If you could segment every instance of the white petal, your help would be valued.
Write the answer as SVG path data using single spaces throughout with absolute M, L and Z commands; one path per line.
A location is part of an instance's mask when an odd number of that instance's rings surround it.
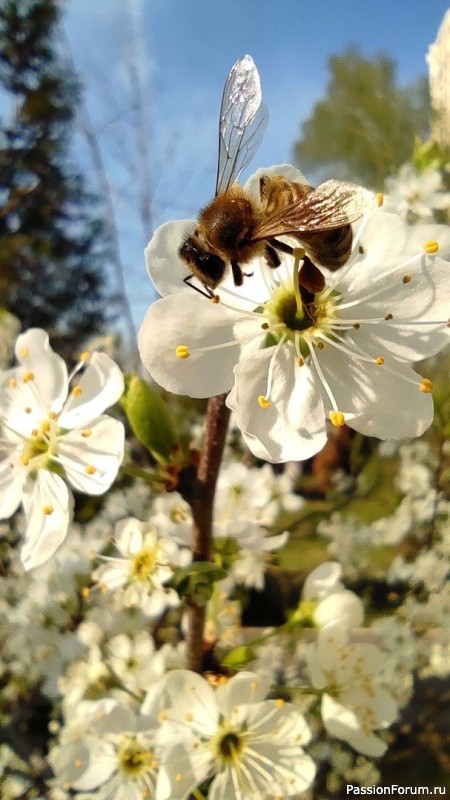
M 320 365 L 333 392 L 338 408 L 349 415 L 348 420 L 349 426 L 364 434 L 382 439 L 397 439 L 420 436 L 429 426 L 433 418 L 433 403 L 431 395 L 419 390 L 420 377 L 410 367 L 385 355 L 385 364 L 380 366 L 353 358 L 327 345 L 319 354 Z
M 49 336 L 43 329 L 33 328 L 18 337 L 15 349 L 17 360 L 28 370 L 33 372 L 43 408 L 58 414 L 67 396 L 68 386 L 67 369 L 63 359 L 52 350 L 49 343 Z
M 235 705 L 253 703 L 257 703 L 265 698 L 270 688 L 270 680 L 252 672 L 242 671 L 234 676 L 228 683 L 218 687 L 216 691 L 216 700 L 220 710 L 226 715 Z
M 58 420 L 60 426 L 68 429 L 86 426 L 106 409 L 118 401 L 124 391 L 124 379 L 121 371 L 117 364 L 104 353 L 94 352 L 87 368 L 79 381 L 76 394 L 71 394 Z
M 196 224 L 195 220 L 179 220 L 166 223 L 157 228 L 145 250 L 145 259 L 148 272 L 157 291 L 162 297 L 182 291 L 190 292 L 194 291 L 182 282 L 190 273 L 187 267 L 178 255 L 178 251 L 186 237 L 194 232 Z
M 348 626 L 349 630 L 361 626 L 364 618 L 364 610 L 362 602 L 358 596 L 349 590 L 344 589 L 328 595 L 319 603 L 313 614 L 315 624 L 321 627 L 339 620 Z
M 60 477 L 45 470 L 40 470 L 35 480 L 29 479 L 25 486 L 23 498 L 24 508 L 28 524 L 21 553 L 21 560 L 26 570 L 37 567 L 52 557 L 65 538 L 72 513 L 72 499 L 65 483 Z M 44 512 L 51 510 L 49 514 Z
M 303 586 L 302 595 L 305 600 L 309 600 L 324 597 L 332 591 L 342 588 L 340 580 L 342 576 L 342 565 L 337 562 L 324 562 L 312 571 L 307 577 Z
M 68 479 L 73 487 L 80 492 L 93 495 L 103 494 L 111 485 L 115 479 L 123 458 L 125 433 L 123 424 L 109 416 L 105 415 L 98 418 L 89 429 L 70 431 L 58 440 L 58 461 L 63 466 Z
M 224 348 L 195 353 L 195 348 L 207 347 L 235 340 L 233 326 L 236 316 L 228 313 L 218 304 L 214 304 L 194 293 L 187 294 L 183 292 L 158 301 L 150 307 L 139 331 L 138 342 L 141 359 L 153 378 L 168 391 L 198 398 L 210 397 L 228 391 L 233 383 L 233 368 L 238 358 L 240 348 L 238 344 Z M 182 360 L 175 355 L 176 348 L 181 345 L 189 346 L 191 356 Z
M 326 730 L 330 735 L 348 742 L 355 749 L 362 754 L 378 757 L 382 755 L 387 748 L 387 744 L 383 742 L 380 738 L 372 734 L 366 734 L 363 730 L 360 722 L 356 714 L 348 708 L 341 704 L 329 695 L 325 694 L 322 699 L 321 710 L 322 717 Z
M 273 385 L 270 395 L 271 407 L 262 409 L 257 398 L 266 394 L 269 365 L 276 348 L 268 348 L 245 358 L 235 367 L 236 385 L 226 403 L 236 412 L 238 426 L 246 437 L 247 444 L 254 453 L 258 452 L 260 444 L 267 454 L 266 459 L 275 463 L 293 460 L 303 460 L 313 455 L 323 447 L 326 441 L 325 418 L 323 403 L 312 373 L 307 364 L 298 367 L 291 349 L 286 345 L 278 352 L 273 367 Z
M 8 458 L 0 463 L 0 519 L 5 519 L 11 516 L 17 509 L 22 499 L 23 488 L 26 478 L 26 469 L 15 466 L 12 458 Z

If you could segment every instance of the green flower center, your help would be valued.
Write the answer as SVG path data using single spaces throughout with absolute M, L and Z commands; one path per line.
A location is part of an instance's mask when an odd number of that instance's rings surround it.
M 131 565 L 131 575 L 133 579 L 144 582 L 148 580 L 150 576 L 154 573 L 157 565 L 157 548 L 149 546 L 144 548 L 134 555 Z
M 125 777 L 134 778 L 154 770 L 157 765 L 154 758 L 154 751 L 146 748 L 139 742 L 135 738 L 127 737 L 121 744 L 118 750 L 119 770 Z
M 236 730 L 227 728 L 220 730 L 213 744 L 216 758 L 221 764 L 233 762 L 242 755 L 245 745 L 244 738 Z

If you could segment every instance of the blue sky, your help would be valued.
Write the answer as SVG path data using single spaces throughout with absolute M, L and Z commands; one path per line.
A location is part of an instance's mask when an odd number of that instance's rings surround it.
M 404 84 L 427 72 L 425 57 L 448 7 L 446 0 L 284 0 L 230 0 L 218 2 L 203 0 L 117 0 L 70 0 L 66 7 L 65 29 L 76 65 L 85 87 L 86 103 L 99 138 L 116 202 L 124 260 L 128 266 L 130 299 L 137 324 L 154 296 L 143 267 L 142 250 L 147 236 L 140 226 L 134 200 L 135 133 L 131 125 L 128 65 L 134 59 L 144 76 L 151 180 L 154 191 L 154 224 L 170 219 L 195 215 L 196 210 L 211 198 L 215 177 L 218 111 L 224 80 L 232 64 L 245 53 L 250 53 L 258 66 L 270 119 L 265 139 L 253 162 L 253 168 L 291 160 L 291 146 L 314 103 L 322 97 L 328 80 L 327 63 L 328 55 L 342 52 L 349 44 L 356 44 L 365 56 L 372 57 L 384 51 L 397 61 L 399 81 Z M 141 34 L 137 41 L 132 39 L 130 17 L 123 9 L 132 8 Z M 88 155 L 80 142 L 75 152 L 89 177 L 90 168 Z

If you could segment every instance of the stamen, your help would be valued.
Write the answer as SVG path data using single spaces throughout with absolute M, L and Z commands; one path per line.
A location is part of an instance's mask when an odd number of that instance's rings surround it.
M 92 465 L 87 465 L 85 468 L 85 470 L 86 474 L 91 475 L 95 474 L 97 471 L 96 467 Z
M 412 276 L 407 274 L 405 274 L 402 279 L 402 283 L 405 284 L 407 284 L 411 282 L 412 278 Z
M 420 391 L 424 393 L 431 393 L 433 389 L 433 384 L 429 379 L 425 378 L 423 378 L 421 383 L 419 387 Z
M 24 346 L 19 350 L 18 355 L 19 359 L 26 359 L 29 355 L 29 348 Z
M 375 198 L 377 206 L 378 207 L 382 207 L 384 203 L 384 195 L 380 192 L 375 195 Z
M 187 345 L 180 345 L 176 347 L 175 354 L 177 358 L 182 359 L 186 359 L 190 357 L 190 353 L 189 349 Z
M 76 386 L 74 386 L 71 393 L 72 393 L 72 395 L 76 397 L 82 395 L 83 393 L 83 389 L 78 385 Z
M 303 304 L 300 292 L 299 277 L 299 269 L 300 261 L 303 261 L 305 254 L 304 248 L 298 247 L 293 250 L 294 261 L 293 270 L 293 285 L 296 304 L 297 313 L 302 317 L 304 313 L 303 308 Z
M 272 404 L 270 400 L 268 400 L 266 396 L 261 395 L 259 396 L 258 397 L 258 404 L 264 409 L 270 408 Z
M 329 418 L 331 423 L 336 427 L 341 427 L 345 425 L 344 413 L 338 410 L 334 410 L 329 412 Z
M 90 357 L 91 355 L 90 351 L 85 351 L 79 355 L 79 361 L 83 363 L 87 361 Z
M 23 382 L 26 383 L 34 381 L 34 374 L 32 371 L 28 371 L 24 373 L 23 378 Z
M 424 243 L 423 248 L 424 252 L 427 254 L 434 254 L 438 252 L 440 248 L 439 244 L 437 241 L 431 240 Z
M 325 377 L 323 372 L 318 362 L 317 356 L 311 342 L 310 351 L 311 357 L 315 367 L 320 380 L 323 386 L 332 406 L 334 411 L 338 412 L 338 406 L 328 382 Z
M 54 511 L 54 510 L 53 506 L 49 504 L 50 505 L 45 505 L 42 509 L 43 513 L 47 516 L 51 515 Z
M 89 438 L 92 434 L 92 430 L 90 429 L 86 429 L 81 432 L 81 436 L 84 438 Z
M 375 363 L 379 366 L 383 365 L 385 362 L 383 357 L 380 356 L 375 359 Z

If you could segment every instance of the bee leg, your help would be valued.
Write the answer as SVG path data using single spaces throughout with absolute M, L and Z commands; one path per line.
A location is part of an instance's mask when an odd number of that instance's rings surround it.
M 193 275 L 188 275 L 183 280 L 184 283 L 199 293 L 203 296 L 209 298 L 207 299 L 211 299 L 216 296 L 211 288 L 204 283 L 202 283 L 203 289 L 190 282 L 196 277 Z
M 268 266 L 271 268 L 276 268 L 280 266 L 281 262 L 277 252 L 275 248 L 269 244 L 266 244 L 264 252 L 264 256 Z
M 323 290 L 325 285 L 325 278 L 316 265 L 305 255 L 302 266 L 299 273 L 299 281 L 300 287 L 304 287 L 308 291 L 314 294 Z
M 233 276 L 234 284 L 237 286 L 241 286 L 243 283 L 243 279 L 244 275 L 239 264 L 235 261 L 231 261 L 232 272 Z
M 269 246 L 279 251 L 287 254 L 292 255 L 294 248 L 287 244 L 278 240 L 273 238 L 269 240 Z

